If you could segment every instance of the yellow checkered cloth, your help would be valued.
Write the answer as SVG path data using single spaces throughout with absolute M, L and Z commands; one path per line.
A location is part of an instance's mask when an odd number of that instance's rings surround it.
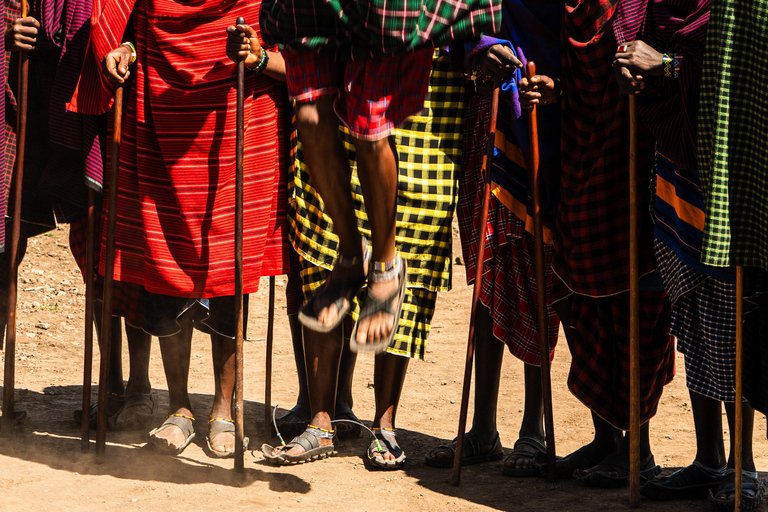
M 451 70 L 448 56 L 435 57 L 428 95 L 422 111 L 409 119 L 396 132 L 394 137 L 398 155 L 399 171 L 396 243 L 401 255 L 408 263 L 408 286 L 400 322 L 390 353 L 423 359 L 438 291 L 447 291 L 451 288 L 452 222 L 457 200 L 464 110 L 464 82 L 462 74 Z M 290 194 L 289 217 L 291 241 L 303 260 L 301 270 L 305 299 L 309 298 L 325 280 L 336 259 L 338 240 L 334 233 L 331 219 L 325 214 L 322 201 L 313 187 L 304 160 L 300 142 L 297 149 Z M 355 151 L 347 130 L 341 127 L 341 136 L 348 153 L 352 170 L 352 193 L 361 233 L 370 239 L 370 231 L 357 175 Z M 356 319 L 361 291 L 352 313 Z

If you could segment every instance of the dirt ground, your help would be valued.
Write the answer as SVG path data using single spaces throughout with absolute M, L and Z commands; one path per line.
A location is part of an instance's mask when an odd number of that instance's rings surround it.
M 364 437 L 342 444 L 335 458 L 297 467 L 277 468 L 265 464 L 259 451 L 246 453 L 244 476 L 232 472 L 233 461 L 209 459 L 203 451 L 204 435 L 200 434 L 181 456 L 172 459 L 144 450 L 145 433 L 108 433 L 107 460 L 96 464 L 93 452 L 81 454 L 78 426 L 73 422 L 73 411 L 81 404 L 84 286 L 68 247 L 67 227 L 30 240 L 29 252 L 20 269 L 16 386 L 17 408 L 29 412 L 13 440 L 0 439 L 0 511 L 72 510 L 241 510 L 257 507 L 273 510 L 339 510 L 362 511 L 523 510 L 595 511 L 628 509 L 628 490 L 597 491 L 572 481 L 549 482 L 541 478 L 511 479 L 502 475 L 500 462 L 464 468 L 460 487 L 448 484 L 450 470 L 437 470 L 423 465 L 425 451 L 456 435 L 471 295 L 462 266 L 454 266 L 454 290 L 440 296 L 425 361 L 414 361 L 410 366 L 398 418 L 399 439 L 409 459 L 402 471 L 369 472 L 361 459 L 369 441 Z M 656 460 L 668 473 L 691 462 L 695 453 L 695 440 L 682 359 L 678 356 L 678 375 L 662 396 L 658 414 L 651 424 L 651 441 Z M 264 365 L 267 295 L 266 284 L 251 302 L 249 340 L 245 345 L 246 434 L 254 448 L 269 440 L 264 437 Z M 568 391 L 565 385 L 570 358 L 562 339 L 552 368 L 557 450 L 563 456 L 589 441 L 593 433 L 588 412 Z M 284 278 L 278 278 L 272 402 L 289 408 L 294 402 L 297 386 L 284 300 Z M 504 360 L 498 418 L 502 443 L 513 446 L 523 409 L 523 364 L 508 355 Z M 213 387 L 209 342 L 204 335 L 194 335 L 190 388 L 198 417 L 197 430 L 204 433 Z M 355 412 L 367 422 L 373 417 L 372 356 L 361 356 L 354 379 Z M 156 340 L 149 374 L 159 401 L 155 416 L 160 424 L 167 406 L 167 392 Z M 756 416 L 755 455 L 758 468 L 768 468 L 765 416 Z M 705 502 L 656 503 L 644 500 L 643 510 L 697 511 L 710 509 Z M 93 365 L 98 369 L 98 350 Z

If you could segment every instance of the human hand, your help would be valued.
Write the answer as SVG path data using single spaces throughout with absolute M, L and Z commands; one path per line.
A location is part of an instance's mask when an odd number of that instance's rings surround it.
M 534 105 L 544 105 L 552 103 L 558 100 L 560 96 L 561 90 L 560 82 L 555 80 L 548 76 L 544 75 L 534 75 L 530 80 L 526 77 L 522 78 L 519 83 L 519 95 L 522 109 L 530 110 Z
M 638 74 L 633 75 L 629 69 L 625 67 L 614 68 L 614 73 L 619 86 L 622 91 L 627 94 L 637 94 L 646 87 L 646 83 L 644 80 L 642 75 Z
M 512 49 L 505 45 L 500 44 L 496 44 L 487 49 L 480 59 L 479 65 L 482 72 L 489 76 L 504 78 L 512 74 L 518 68 L 522 68 L 522 63 L 515 55 Z
M 628 68 L 631 74 L 642 74 L 650 76 L 661 76 L 663 73 L 663 54 L 657 51 L 649 45 L 640 40 L 635 40 L 625 45 L 621 45 L 615 55 L 613 62 L 613 68 Z
M 109 52 L 102 61 L 102 72 L 112 83 L 119 84 L 124 83 L 130 74 L 129 68 L 132 58 L 132 53 L 130 48 L 126 45 L 121 45 Z
M 24 18 L 17 18 L 5 32 L 5 45 L 6 51 L 30 51 L 35 49 L 36 40 L 40 23 L 34 18 L 29 16 Z
M 248 25 L 244 24 L 239 24 L 235 26 L 229 26 L 226 30 L 228 35 L 227 39 L 226 50 L 227 57 L 234 62 L 244 59 L 246 68 L 252 69 L 256 68 L 261 62 L 264 51 L 260 44 L 256 31 Z

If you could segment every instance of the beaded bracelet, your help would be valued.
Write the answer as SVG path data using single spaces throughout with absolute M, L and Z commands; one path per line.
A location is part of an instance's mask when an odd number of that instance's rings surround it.
M 665 77 L 670 78 L 678 78 L 680 73 L 680 68 L 683 57 L 681 54 L 666 54 L 666 53 L 662 55 L 663 72 Z
M 267 51 L 263 48 L 261 48 L 261 58 L 259 62 L 256 67 L 252 68 L 246 68 L 256 74 L 261 74 L 266 67 L 269 60 L 269 56 Z
M 137 52 L 136 48 L 132 42 L 127 41 L 120 44 L 122 45 L 119 46 L 128 46 L 131 51 L 131 60 L 129 65 L 131 65 L 135 63 L 137 59 Z

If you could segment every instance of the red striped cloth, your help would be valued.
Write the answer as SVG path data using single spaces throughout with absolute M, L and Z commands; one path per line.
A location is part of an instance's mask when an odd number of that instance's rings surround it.
M 132 87 L 124 115 L 118 190 L 115 279 L 140 284 L 152 293 L 184 297 L 211 297 L 234 295 L 235 104 L 235 66 L 225 55 L 226 27 L 241 15 L 257 29 L 259 3 L 245 0 L 217 1 L 183 4 L 168 0 L 137 0 L 133 12 L 135 38 L 139 58 L 131 73 Z M 283 87 L 271 79 L 249 73 L 246 77 L 244 160 L 244 293 L 256 292 L 261 275 L 281 274 L 287 266 L 285 203 L 274 200 L 283 184 L 280 169 L 286 169 L 284 146 L 278 139 L 281 130 Z M 129 2 L 107 1 L 93 30 L 92 55 L 99 56 L 124 29 Z M 86 91 L 93 93 L 103 89 L 102 82 L 89 82 L 85 70 L 74 99 L 79 107 L 104 108 L 103 94 L 98 101 L 81 101 Z M 118 20 L 122 25 L 110 25 L 110 20 Z

